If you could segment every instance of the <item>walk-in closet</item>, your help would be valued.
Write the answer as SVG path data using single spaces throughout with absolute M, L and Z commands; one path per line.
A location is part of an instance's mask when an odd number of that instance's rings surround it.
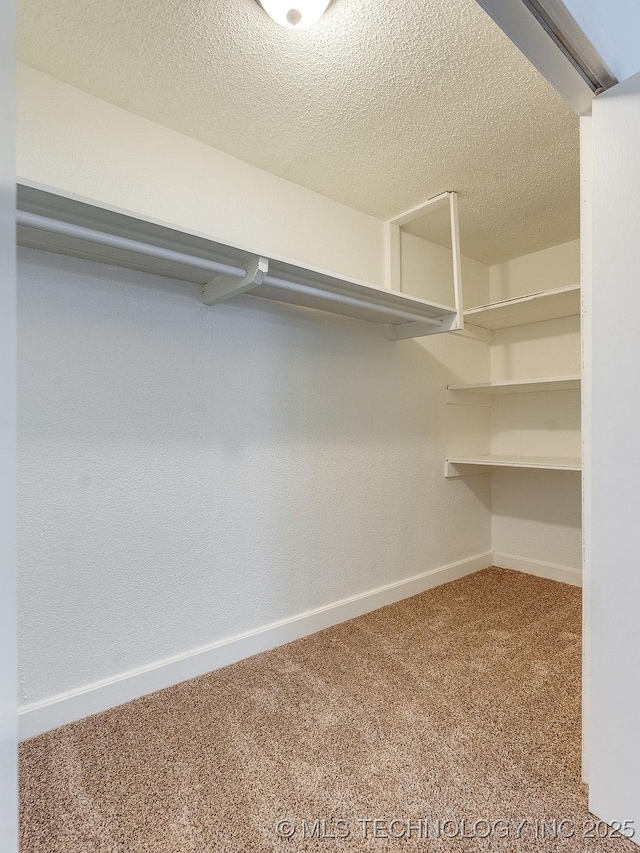
M 15 411 L 1 420 L 15 437 L 14 517 L 17 584 L 16 622 L 18 674 L 17 749 L 9 754 L 20 817 L 7 823 L 25 853 L 275 853 L 323 849 L 632 851 L 640 838 L 638 754 L 631 737 L 640 703 L 633 675 L 640 641 L 633 613 L 640 591 L 633 567 L 636 459 L 630 446 L 635 404 L 618 380 L 635 363 L 634 214 L 640 170 L 640 70 L 619 61 L 575 0 L 222 0 L 176 4 L 20 0 L 17 23 L 15 199 L 9 245 L 17 242 L 15 334 Z

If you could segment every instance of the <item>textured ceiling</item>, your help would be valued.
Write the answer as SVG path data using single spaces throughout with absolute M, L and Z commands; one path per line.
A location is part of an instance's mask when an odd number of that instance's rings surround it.
M 462 251 L 490 264 L 578 237 L 579 193 L 578 120 L 473 0 L 336 0 L 322 20 L 308 31 L 292 31 L 276 26 L 252 0 L 22 0 L 19 41 L 21 60 L 112 103 L 205 142 L 238 158 L 384 220 L 446 189 L 460 192 Z M 421 231 L 426 235 L 444 240 L 444 231 Z

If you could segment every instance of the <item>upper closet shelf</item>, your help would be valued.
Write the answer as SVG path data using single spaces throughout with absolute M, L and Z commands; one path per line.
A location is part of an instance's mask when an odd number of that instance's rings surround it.
M 22 245 L 199 283 L 202 287 L 202 301 L 209 305 L 246 293 L 264 298 L 386 325 L 389 339 L 399 339 L 435 334 L 461 328 L 462 322 L 456 308 L 429 301 L 273 258 L 262 257 L 240 248 L 217 242 L 202 234 L 194 233 L 42 187 L 24 183 L 18 186 L 18 241 Z
M 550 390 L 579 390 L 581 386 L 581 377 L 577 375 L 570 375 L 566 376 L 518 380 L 508 380 L 469 384 L 453 384 L 448 386 L 448 391 L 461 391 L 497 395 L 531 392 L 538 392 Z
M 492 330 L 518 326 L 580 314 L 580 285 L 576 284 L 553 290 L 544 291 L 469 309 L 464 312 L 465 321 L 476 326 Z

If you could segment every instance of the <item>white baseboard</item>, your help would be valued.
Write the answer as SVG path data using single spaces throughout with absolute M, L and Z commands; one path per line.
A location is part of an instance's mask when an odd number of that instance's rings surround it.
M 292 641 L 488 567 L 492 565 L 493 553 L 487 552 L 362 594 L 175 656 L 47 699 L 22 706 L 18 714 L 19 738 L 23 740 L 195 677 Z
M 582 586 L 582 574 L 581 570 L 550 563 L 535 561 L 503 553 L 494 552 L 493 565 L 500 568 L 511 569 L 544 578 L 578 586 Z

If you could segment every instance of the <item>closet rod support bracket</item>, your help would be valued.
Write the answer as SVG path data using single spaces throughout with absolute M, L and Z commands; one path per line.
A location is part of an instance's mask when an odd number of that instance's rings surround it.
M 227 274 L 218 275 L 202 286 L 201 300 L 204 304 L 210 306 L 259 287 L 268 273 L 269 263 L 268 258 L 257 256 L 244 266 L 245 274 L 242 278 Z

